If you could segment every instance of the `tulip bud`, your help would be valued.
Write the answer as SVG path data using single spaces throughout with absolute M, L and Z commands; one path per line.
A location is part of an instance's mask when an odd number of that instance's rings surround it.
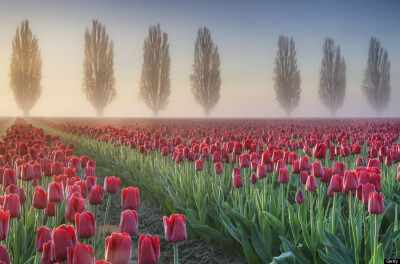
M 43 250 L 43 245 L 45 244 L 52 239 L 51 233 L 49 228 L 42 226 L 37 230 L 37 233 L 35 247 L 38 252 L 42 252 Z
M 0 210 L 0 241 L 3 241 L 7 237 L 9 229 L 10 213 L 11 212 L 7 211 Z
M 127 233 L 131 235 L 135 235 L 138 231 L 138 217 L 136 211 L 132 210 L 126 210 L 121 213 L 120 219 L 119 232 L 122 233 Z
M 76 193 L 75 193 L 67 200 L 67 204 L 65 210 L 65 219 L 72 223 L 75 223 L 75 214 L 78 213 L 82 213 L 85 209 L 85 199 L 78 197 L 80 196 Z
M 309 175 L 311 176 L 308 176 L 306 184 L 306 190 L 309 191 L 313 192 L 314 191 L 317 189 L 317 181 L 315 176 L 313 175 Z
M 177 242 L 186 240 L 187 238 L 185 223 L 185 216 L 183 215 L 178 214 L 174 214 L 169 218 L 165 216 L 164 216 L 163 220 L 164 224 L 165 236 L 166 240 L 170 242 Z
M 258 182 L 258 179 L 255 173 L 252 173 L 251 176 L 251 183 L 254 184 Z
M 105 191 L 111 194 L 117 193 L 120 186 L 120 178 L 113 176 L 108 176 L 110 177 L 105 177 L 104 182 L 104 191 Z
M 74 228 L 75 227 L 71 226 L 62 225 L 57 228 L 53 229 L 52 238 L 51 255 L 53 260 L 61 262 L 67 259 L 67 248 L 70 247 L 74 247 L 74 246 L 77 242 Z
M 383 200 L 382 192 L 379 195 L 375 192 L 371 192 L 373 193 L 370 193 L 368 201 L 368 212 L 371 214 L 381 214 L 384 212 L 385 208 Z
M 35 188 L 35 191 L 33 196 L 32 205 L 35 208 L 40 210 L 41 209 L 45 209 L 47 205 L 47 194 L 43 189 L 43 188 L 39 186 Z
M 122 191 L 121 198 L 121 204 L 124 210 L 129 210 L 127 209 L 134 210 L 140 207 L 140 201 L 139 190 L 138 188 L 130 187 L 126 188 L 125 187 Z
M 159 239 L 158 235 L 157 234 L 154 238 L 150 235 L 148 233 L 145 237 L 145 235 L 141 235 L 139 238 L 138 253 L 138 264 L 147 264 L 154 263 L 154 264 L 158 262 L 160 254 Z
M 287 168 L 281 168 L 279 171 L 279 177 L 278 179 L 279 183 L 284 184 L 290 183 L 289 182 L 289 172 Z
M 84 243 L 78 243 L 72 248 L 73 247 L 68 247 L 67 252 L 67 264 L 94 264 L 95 260 L 93 251 L 92 247 Z
M 5 196 L 4 195 L 3 211 L 9 211 L 10 215 L 11 218 L 15 218 L 19 216 L 21 211 L 19 198 L 17 194 L 10 194 Z
M 102 187 L 95 185 L 97 186 L 92 186 L 91 191 L 89 195 L 89 202 L 91 205 L 95 205 L 102 204 L 104 201 L 104 196 Z
M 76 213 L 75 215 L 76 233 L 78 238 L 90 238 L 94 236 L 95 235 L 96 227 L 96 221 L 94 216 L 92 212 L 88 211 L 85 211 L 81 213 Z
M 131 255 L 131 239 L 128 233 L 112 233 L 111 236 L 106 237 L 105 246 L 105 257 L 106 261 L 110 262 L 113 264 L 125 264 L 129 263 Z
M 305 199 L 303 192 L 300 190 L 298 190 L 296 194 L 296 195 L 295 199 L 296 203 L 300 204 L 304 203 Z
M 63 184 L 62 182 L 58 183 L 54 182 L 50 182 L 48 186 L 48 193 L 47 191 L 48 197 L 48 201 L 57 203 L 62 201 L 64 198 Z
M 10 264 L 10 258 L 9 253 L 6 248 L 2 245 L 0 245 L 0 262 L 2 262 L 6 264 Z
M 55 205 L 57 205 L 53 202 L 48 202 L 44 212 L 45 215 L 50 217 L 54 217 L 55 215 Z

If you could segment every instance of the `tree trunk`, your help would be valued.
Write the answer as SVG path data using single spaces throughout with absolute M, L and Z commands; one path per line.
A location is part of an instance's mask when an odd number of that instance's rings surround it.
M 205 116 L 206 117 L 210 117 L 210 110 L 208 108 L 204 108 Z
M 29 109 L 23 109 L 23 116 L 25 117 L 29 116 Z
M 103 109 L 98 109 L 97 112 L 97 117 L 103 117 Z

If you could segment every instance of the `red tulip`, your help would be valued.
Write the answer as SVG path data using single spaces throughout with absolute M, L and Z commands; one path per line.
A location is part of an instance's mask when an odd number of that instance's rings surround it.
M 343 192 L 353 191 L 357 190 L 358 186 L 358 182 L 357 179 L 356 174 L 354 171 L 346 171 L 344 176 L 343 183 Z
M 165 236 L 166 240 L 170 242 L 177 242 L 186 240 L 187 238 L 185 223 L 185 216 L 183 215 L 178 214 L 174 214 L 169 218 L 165 216 L 164 216 L 163 220 L 164 224 Z
M 342 192 L 342 179 L 339 174 L 336 174 L 332 176 L 329 187 L 328 189 L 333 192 Z
M 105 191 L 111 194 L 117 193 L 120 186 L 120 178 L 113 176 L 108 176 L 110 177 L 105 177 L 104 182 L 104 191 Z
M 304 156 L 300 158 L 300 170 L 308 170 L 309 168 L 309 158 L 306 156 Z
M 303 192 L 300 190 L 298 190 L 296 194 L 295 201 L 296 199 L 296 203 L 300 204 L 304 203 L 305 199 Z
M 317 144 L 314 148 L 313 152 L 313 156 L 318 159 L 324 159 L 326 158 L 326 154 L 328 147 L 326 144 L 322 143 L 321 144 Z
M 104 201 L 104 196 L 102 187 L 95 185 L 97 186 L 92 186 L 91 191 L 89 195 L 89 201 L 91 205 L 95 205 L 102 204 Z
M 371 214 L 381 214 L 384 212 L 385 208 L 383 200 L 382 192 L 379 195 L 375 192 L 371 192 L 373 193 L 370 193 L 368 201 L 368 212 Z
M 320 178 L 318 177 L 323 177 L 324 174 L 324 170 L 322 166 L 320 160 L 319 162 L 315 162 L 312 164 L 312 168 L 314 176 Z
M 48 186 L 48 193 L 47 191 L 48 197 L 48 201 L 57 203 L 62 201 L 64 199 L 63 184 L 62 182 L 58 183 L 54 182 L 50 182 Z
M 214 164 L 214 168 L 215 174 L 219 174 L 223 173 L 223 167 L 221 162 L 217 162 Z
M 90 238 L 94 236 L 95 235 L 96 227 L 96 221 L 94 216 L 92 212 L 88 211 L 84 211 L 81 213 L 76 213 L 75 216 L 76 233 L 78 238 Z
M 93 251 L 92 247 L 84 243 L 79 243 L 79 242 L 73 247 L 68 247 L 67 254 L 67 264 L 94 264 L 95 260 Z
M 0 211 L 0 241 L 2 241 L 7 237 L 9 229 L 10 213 L 9 211 L 3 211 L 1 208 Z
M 38 252 L 42 252 L 43 250 L 43 245 L 50 241 L 51 241 L 52 238 L 50 229 L 46 227 L 42 226 L 38 229 L 37 228 L 37 233 L 35 247 Z
M 1 261 L 6 264 L 10 264 L 10 257 L 8 252 L 6 248 L 2 245 L 0 245 L 0 261 Z
M 134 210 L 140 207 L 140 202 L 139 189 L 134 187 L 127 187 L 129 188 L 124 188 L 122 191 L 121 200 L 121 204 L 123 209 L 126 210 L 131 209 L 129 210 Z
M 63 173 L 63 168 L 64 164 L 62 161 L 61 163 L 56 161 L 57 162 L 52 163 L 51 166 L 51 174 L 54 175 L 59 175 Z
M 265 165 L 271 163 L 271 161 L 272 161 L 270 152 L 268 150 L 264 152 L 263 153 L 261 159 L 261 163 Z
M 257 183 L 258 179 L 255 173 L 252 173 L 251 176 L 251 183 L 253 184 Z
M 362 185 L 362 202 L 365 206 L 366 204 L 367 206 L 369 199 L 370 192 L 371 193 L 375 192 L 375 186 L 369 183 L 365 185 Z
M 13 184 L 16 185 L 17 185 L 17 178 L 15 170 L 12 170 L 8 168 L 6 168 L 3 173 L 3 177 L 2 175 L 3 181 L 3 190 L 5 190 L 8 186 Z
M 53 217 L 55 216 L 55 205 L 57 205 L 53 202 L 48 202 L 47 207 L 45 209 L 44 213 L 46 216 Z
M 358 183 L 362 185 L 364 185 L 368 183 L 369 183 L 369 173 L 366 171 L 358 171 L 356 175 L 357 177 Z
M 146 236 L 142 235 L 139 237 L 138 254 L 138 264 L 155 264 L 158 262 L 160 254 L 159 239 L 158 235 L 157 234 L 154 238 L 150 235 L 148 233 Z
M 21 211 L 20 202 L 19 198 L 17 194 L 11 194 L 4 196 L 3 211 L 9 211 L 10 215 L 11 218 L 15 218 L 19 216 Z
M 24 165 L 23 165 L 21 173 L 21 179 L 25 181 L 29 181 L 33 180 L 34 176 L 34 172 L 33 168 L 31 164 L 26 164 Z
M 87 177 L 86 178 L 86 186 L 88 190 L 92 190 L 90 189 L 97 184 L 97 178 L 94 176 L 89 176 Z
M 301 171 L 300 174 L 300 183 L 302 184 L 306 184 L 308 176 L 308 171 Z
M 374 185 L 376 191 L 381 191 L 381 176 L 380 174 L 372 173 L 371 172 L 369 179 L 370 179 L 370 183 Z
M 81 159 L 81 166 L 82 168 L 86 167 L 87 163 L 89 159 L 88 156 L 81 156 L 80 161 Z
M 78 214 L 83 212 L 85 209 L 85 199 L 78 197 L 80 196 L 76 194 L 78 193 L 75 193 L 67 200 L 67 204 L 65 210 L 65 219 L 72 223 L 75 223 L 75 214 L 78 213 Z
M 111 236 L 106 237 L 105 246 L 105 259 L 113 264 L 128 264 L 130 260 L 131 252 L 131 239 L 128 233 L 112 233 Z
M 68 178 L 71 178 L 76 177 L 76 170 L 74 168 L 66 167 L 65 166 L 63 174 L 67 175 Z
M 34 196 L 33 194 L 32 206 L 37 209 L 45 209 L 47 205 L 47 194 L 43 189 L 43 188 L 39 186 L 35 188 Z
M 131 235 L 135 235 L 138 231 L 138 217 L 136 211 L 132 210 L 126 210 L 121 213 L 120 219 L 119 232 L 122 233 L 127 233 Z
M 54 263 L 51 255 L 52 244 L 52 240 L 51 240 L 44 244 L 43 245 L 42 251 L 41 262 L 43 264 L 52 264 Z
M 366 167 L 372 168 L 370 167 L 375 167 L 380 169 L 381 167 L 381 162 L 379 160 L 375 159 L 370 159 L 368 162 L 368 166 Z
M 21 186 L 21 188 L 16 185 L 11 185 L 6 188 L 6 194 L 14 194 L 18 195 L 20 203 L 20 204 L 24 204 L 27 198 L 25 192 L 25 191 Z
M 356 164 L 358 166 L 363 166 L 364 164 L 363 158 L 361 157 L 357 157 Z
M 233 176 L 233 182 L 234 188 L 239 188 L 243 186 L 243 184 L 241 176 L 238 174 L 237 174 Z
M 323 176 L 321 178 L 321 182 L 330 182 L 332 175 L 332 170 L 330 168 L 324 167 L 323 170 Z
M 195 163 L 195 170 L 198 171 L 202 171 L 203 169 L 203 161 L 201 160 L 196 160 Z
M 306 184 L 306 190 L 309 191 L 313 192 L 314 191 L 317 189 L 317 181 L 315 176 L 313 175 L 309 175 L 311 176 L 308 176 Z
M 335 174 L 339 174 L 342 178 L 344 175 L 345 170 L 346 172 L 346 165 L 343 163 L 339 162 L 335 162 L 333 166 L 333 172 L 331 173 Z
M 299 174 L 300 172 L 300 162 L 299 160 L 296 160 L 292 161 L 292 173 L 295 174 Z
M 69 159 L 68 167 L 72 169 L 75 169 L 77 173 L 78 172 L 79 172 L 81 168 L 81 160 L 77 157 L 73 157 Z
M 251 163 L 250 165 L 250 158 L 249 154 L 245 153 L 244 153 L 239 156 L 239 166 L 242 168 L 250 167 Z
M 287 168 L 281 168 L 279 171 L 279 180 L 278 178 L 279 183 L 284 184 L 290 183 L 289 182 L 289 172 Z
M 95 168 L 91 167 L 87 167 L 86 169 L 85 167 L 84 174 L 84 179 L 85 179 L 89 176 L 95 176 Z
M 74 247 L 74 246 L 77 242 L 74 228 L 72 225 L 68 226 L 64 225 L 62 225 L 57 228 L 53 229 L 52 238 L 51 255 L 53 260 L 58 261 L 63 261 L 67 259 L 67 248 L 70 247 Z
M 267 173 L 266 170 L 265 165 L 261 164 L 258 164 L 257 169 L 257 177 L 261 179 L 267 177 Z

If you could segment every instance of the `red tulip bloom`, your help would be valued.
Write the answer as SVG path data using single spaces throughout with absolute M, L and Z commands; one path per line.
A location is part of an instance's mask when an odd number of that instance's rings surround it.
M 123 209 L 126 210 L 131 209 L 129 210 L 134 210 L 140 207 L 140 202 L 139 189 L 134 187 L 127 187 L 129 188 L 124 188 L 122 191 L 121 200 L 121 204 Z
M 68 247 L 67 252 L 67 264 L 93 264 L 95 263 L 95 259 L 92 247 L 84 243 L 79 243 L 79 242 L 73 247 Z
M 82 168 L 86 167 L 87 163 L 89 159 L 88 156 L 81 156 L 80 160 L 81 162 L 81 166 Z
M 121 213 L 120 219 L 119 232 L 122 233 L 127 233 L 131 235 L 135 235 L 138 231 L 138 217 L 136 211 L 132 210 L 126 210 Z
M 375 167 L 380 169 L 381 167 L 381 162 L 379 160 L 375 159 L 370 159 L 368 162 L 368 166 L 366 167 L 372 168 L 370 167 Z
M 148 233 L 145 237 L 145 235 L 141 235 L 139 238 L 138 253 L 138 264 L 155 264 L 158 262 L 160 254 L 159 239 L 158 235 L 157 234 L 154 238 L 150 235 Z
M 272 160 L 275 164 L 276 162 L 277 164 L 278 160 L 282 160 L 284 157 L 284 152 L 281 150 L 275 150 L 273 151 Z
M 198 171 L 202 171 L 203 169 L 203 161 L 201 160 L 196 160 L 195 163 L 195 170 Z
M 75 172 L 79 172 L 81 168 L 81 162 L 80 158 L 76 157 L 73 157 L 69 159 L 68 167 L 72 169 L 74 169 L 77 171 Z
M 335 176 L 335 174 L 339 174 L 342 178 L 343 177 L 345 172 L 347 169 L 345 164 L 340 162 L 335 162 L 333 166 L 333 172 L 332 172 Z
M 332 175 L 332 170 L 330 168 L 324 167 L 323 170 L 323 176 L 321 178 L 321 182 L 330 182 Z
M 2 245 L 0 245 L 0 262 L 2 262 L 6 264 L 10 264 L 10 257 L 8 252 L 6 248 Z
M 313 156 L 318 159 L 324 159 L 326 158 L 326 154 L 328 147 L 326 144 L 322 143 L 315 145 L 313 152 Z
M 44 244 L 43 245 L 42 251 L 41 262 L 43 264 L 52 264 L 54 263 L 51 256 L 52 240 L 51 240 Z
M 308 171 L 301 171 L 300 174 L 300 183 L 302 184 L 306 184 L 308 176 Z
M 65 210 L 65 219 L 70 222 L 73 223 L 75 223 L 75 214 L 78 213 L 78 214 L 83 212 L 85 209 L 85 199 L 81 198 L 75 193 L 67 200 L 67 204 Z
M 298 190 L 296 194 L 295 201 L 296 199 L 296 203 L 300 204 L 304 203 L 305 199 L 303 192 L 300 190 Z
M 309 158 L 306 156 L 304 156 L 300 158 L 300 170 L 308 170 L 309 168 Z
M 263 153 L 261 159 L 261 163 L 265 165 L 266 164 L 272 163 L 270 162 L 272 161 L 270 152 L 268 150 L 264 152 Z
M 287 168 L 281 168 L 279 171 L 279 180 L 278 178 L 279 183 L 284 184 L 289 183 L 289 172 Z
M 102 204 L 104 201 L 104 196 L 102 187 L 95 185 L 97 186 L 92 186 L 89 196 L 89 202 L 91 205 L 95 205 Z
M 170 242 L 177 242 L 186 240 L 187 238 L 185 223 L 185 216 L 183 215 L 178 214 L 174 214 L 169 218 L 165 216 L 164 216 L 163 220 L 164 224 L 165 236 L 166 240 Z
M 260 179 L 267 177 L 267 173 L 266 170 L 265 165 L 261 164 L 258 164 L 257 169 L 257 177 Z
M 324 170 L 322 166 L 321 161 L 317 162 L 315 162 L 312 164 L 312 168 L 314 176 L 320 178 L 318 177 L 323 177 L 324 173 Z
M 9 211 L 10 215 L 11 218 L 15 218 L 19 216 L 21 211 L 19 196 L 16 194 L 10 194 L 5 196 L 4 195 L 3 211 Z
M 385 208 L 383 200 L 382 192 L 379 195 L 375 192 L 371 192 L 373 193 L 370 193 L 368 201 L 368 212 L 371 214 L 381 214 L 384 212 Z
M 375 192 L 375 186 L 369 183 L 365 185 L 362 185 L 362 203 L 365 205 L 367 205 L 369 200 L 369 195 L 374 192 Z
M 48 186 L 48 193 L 47 191 L 48 197 L 48 201 L 57 203 L 62 201 L 64 198 L 63 184 L 62 182 L 58 183 L 54 182 L 50 182 Z
M 380 192 L 381 190 L 381 176 L 380 174 L 372 173 L 370 175 L 370 183 L 374 185 L 375 189 L 375 190 Z
M 25 181 L 30 181 L 34 179 L 34 171 L 32 165 L 28 163 L 28 164 L 23 165 L 22 168 L 21 175 L 21 179 Z
M 251 176 L 251 183 L 254 184 L 258 182 L 258 179 L 255 173 L 252 173 Z
M 86 169 L 85 167 L 84 174 L 84 179 L 85 179 L 89 176 L 95 176 L 95 168 L 91 167 L 87 167 Z
M 104 182 L 104 191 L 105 191 L 111 194 L 117 193 L 120 186 L 120 178 L 118 177 L 112 176 L 108 176 L 110 177 L 105 177 Z
M 63 173 L 63 168 L 64 164 L 62 161 L 61 163 L 56 161 L 57 162 L 52 163 L 51 166 L 51 174 L 54 175 L 59 175 Z
M 97 178 L 93 176 L 89 176 L 87 177 L 86 178 L 86 186 L 88 190 L 92 190 L 90 189 L 97 184 Z
M 358 189 L 358 183 L 356 175 L 357 174 L 353 171 L 346 171 L 344 176 L 343 183 L 343 192 L 347 193 L 349 191 L 354 191 Z
M 96 227 L 96 221 L 94 216 L 92 212 L 88 211 L 84 211 L 81 213 L 76 213 L 75 216 L 76 233 L 78 238 L 90 238 L 94 236 L 95 235 Z
M 108 236 L 105 241 L 105 257 L 106 261 L 110 262 L 113 264 L 128 264 L 130 260 L 131 254 L 131 239 L 128 233 L 112 233 L 111 236 Z
M 306 184 L 306 190 L 309 191 L 313 192 L 314 191 L 317 189 L 317 181 L 315 176 L 313 175 L 309 175 L 311 176 L 308 176 Z
M 358 166 L 363 166 L 364 164 L 363 158 L 361 157 L 357 157 L 356 164 Z
M 333 192 L 342 192 L 343 187 L 342 186 L 342 179 L 339 174 L 336 174 L 332 176 L 329 187 L 328 189 Z
M 38 252 L 42 252 L 43 250 L 43 245 L 50 241 L 51 241 L 52 238 L 50 229 L 46 227 L 42 226 L 38 229 L 37 230 L 37 234 L 36 238 L 35 247 Z
M 25 192 L 25 191 L 21 186 L 21 188 L 16 185 L 11 185 L 6 188 L 6 194 L 14 194 L 18 195 L 19 199 L 21 205 L 24 204 L 27 198 Z
M 243 184 L 241 176 L 238 174 L 237 174 L 233 176 L 233 184 L 234 188 L 239 188 L 243 186 Z
M 66 167 L 64 168 L 64 172 L 63 174 L 67 175 L 68 178 L 72 178 L 76 177 L 76 170 L 74 168 Z
M 292 161 L 292 173 L 295 174 L 299 174 L 300 172 L 300 162 L 299 160 L 296 160 Z
M 223 167 L 221 162 L 218 162 L 214 164 L 214 170 L 216 174 L 220 174 L 223 173 Z
M 358 171 L 356 175 L 357 177 L 358 183 L 362 185 L 364 185 L 368 183 L 369 183 L 369 173 L 366 171 Z
M 5 190 L 8 186 L 13 184 L 16 185 L 17 185 L 17 178 L 15 170 L 12 170 L 8 168 L 6 168 L 3 173 L 3 177 L 2 175 L 3 181 L 3 190 Z
M 55 205 L 57 205 L 53 202 L 48 202 L 48 203 L 45 209 L 44 213 L 46 216 L 53 217 L 55 216 Z
M 250 167 L 251 163 L 250 165 L 250 158 L 249 154 L 245 153 L 239 156 L 239 166 L 242 168 Z
M 0 241 L 2 241 L 7 237 L 9 229 L 10 213 L 9 211 L 5 211 L 5 213 L 1 208 L 0 210 Z
M 68 226 L 64 225 L 62 225 L 57 228 L 53 229 L 52 235 L 51 256 L 53 260 L 61 262 L 67 259 L 67 248 L 70 247 L 72 248 L 77 242 L 74 228 L 72 225 Z
M 32 206 L 37 209 L 45 209 L 47 205 L 47 194 L 43 189 L 43 188 L 39 186 L 35 188 L 34 196 L 33 194 Z

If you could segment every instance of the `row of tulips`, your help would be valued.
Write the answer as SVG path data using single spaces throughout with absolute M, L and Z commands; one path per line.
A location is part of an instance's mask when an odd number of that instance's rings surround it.
M 120 219 L 119 232 L 106 237 L 105 228 L 111 199 L 119 191 L 121 182 L 118 177 L 111 176 L 104 179 L 104 185 L 98 185 L 95 173 L 97 163 L 86 156 L 78 157 L 73 156 L 74 144 L 65 145 L 55 136 L 45 135 L 42 130 L 26 124 L 21 120 L 17 120 L 0 143 L 0 177 L 1 191 L 5 195 L 0 197 L 0 242 L 0 263 L 41 263 L 45 264 L 56 263 L 79 263 L 86 264 L 95 263 L 128 264 L 131 258 L 132 246 L 131 238 L 138 233 L 138 217 L 136 211 L 140 205 L 139 189 L 134 187 L 123 188 L 121 194 L 121 205 L 123 209 Z M 175 263 L 178 263 L 177 242 L 186 240 L 185 216 L 172 214 L 171 218 L 164 217 L 165 239 L 174 243 Z M 157 263 L 160 256 L 159 237 L 141 234 L 138 239 L 138 264 Z M 98 230 L 98 221 L 97 207 L 104 202 L 105 193 L 108 197 L 102 232 Z M 105 261 L 95 259 L 104 256 Z
M 159 134 L 159 127 L 143 128 L 136 131 L 126 128 L 119 129 L 109 126 L 100 129 L 52 123 L 53 128 L 93 137 L 96 141 L 64 134 L 64 138 L 74 138 L 82 148 L 93 149 L 107 160 L 117 160 L 123 170 L 140 172 L 125 178 L 127 182 L 133 181 L 167 210 L 174 211 L 178 210 L 186 214 L 190 228 L 207 240 L 215 240 L 225 247 L 235 248 L 239 243 L 249 263 L 277 261 L 286 262 L 298 261 L 302 263 L 316 262 L 337 263 L 368 263 L 370 259 L 377 261 L 386 257 L 395 257 L 399 251 L 398 195 L 397 170 L 393 165 L 399 161 L 399 147 L 397 143 L 399 135 L 399 123 L 371 123 L 364 131 L 361 125 L 349 126 L 348 131 L 336 132 L 343 125 L 338 121 L 339 126 L 321 129 L 326 135 L 304 132 L 293 130 L 290 124 L 281 124 L 285 129 L 269 130 L 269 138 L 263 130 L 258 134 L 251 131 L 241 136 L 243 141 L 230 142 L 231 134 L 208 129 L 212 134 L 198 133 L 204 135 L 199 138 L 186 139 L 176 135 L 168 139 Z M 124 147 L 119 150 L 109 145 L 95 142 L 103 141 Z M 174 131 L 173 127 L 165 127 L 165 131 Z

